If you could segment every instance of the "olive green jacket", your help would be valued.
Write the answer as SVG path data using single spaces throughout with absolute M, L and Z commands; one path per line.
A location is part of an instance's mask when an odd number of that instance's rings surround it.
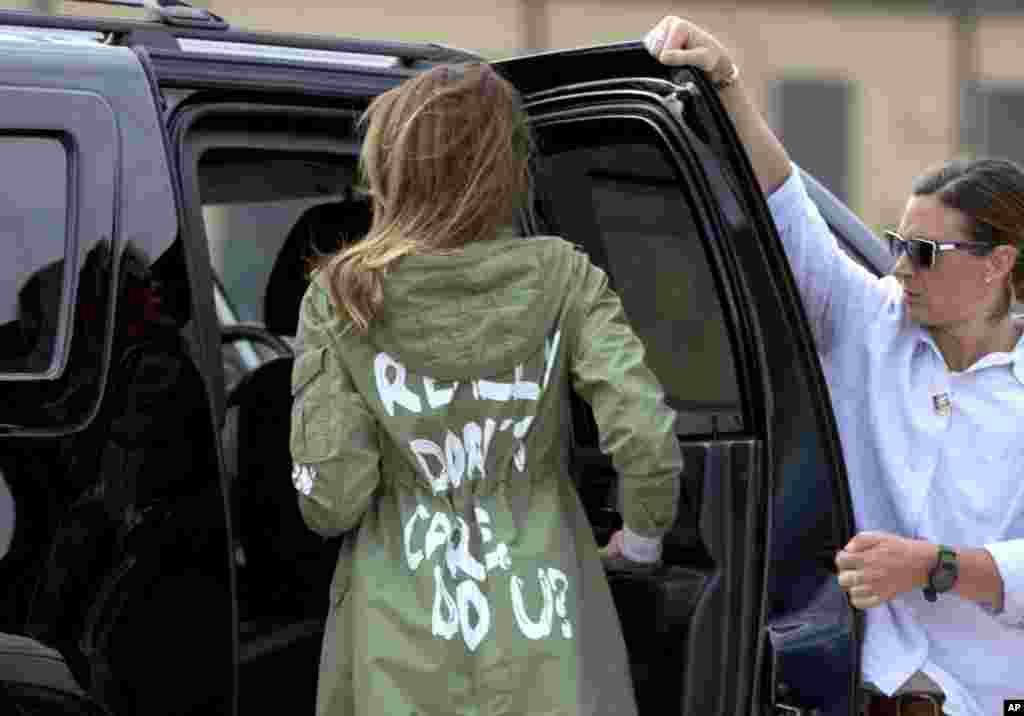
M 568 392 L 570 384 L 592 406 L 604 449 L 620 474 L 625 523 L 641 536 L 659 536 L 672 524 L 682 463 L 671 412 L 604 273 L 561 238 L 501 238 L 468 246 L 455 254 L 405 257 L 385 279 L 385 311 L 362 337 L 336 316 L 320 274 L 309 287 L 301 307 L 298 356 L 293 375 L 292 449 L 300 508 L 308 527 L 327 537 L 347 533 L 333 581 L 319 676 L 319 715 L 556 714 L 568 716 L 635 713 L 623 640 L 593 536 L 568 473 Z

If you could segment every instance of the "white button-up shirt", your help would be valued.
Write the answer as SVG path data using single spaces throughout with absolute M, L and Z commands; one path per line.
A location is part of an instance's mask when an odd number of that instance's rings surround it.
M 879 607 L 867 610 L 862 676 L 890 694 L 920 669 L 946 692 L 946 713 L 985 716 L 1002 713 L 1002 700 L 1024 696 L 1024 337 L 1011 353 L 990 353 L 962 373 L 950 371 L 930 335 L 906 316 L 900 285 L 893 276 L 878 279 L 847 256 L 839 247 L 795 171 L 768 200 L 810 320 L 832 396 L 848 474 L 857 530 L 884 531 L 961 549 L 983 547 L 991 553 L 1004 583 L 1004 609 L 999 615 L 949 591 L 930 604 L 919 590 L 906 593 Z M 947 397 L 952 410 L 940 409 Z

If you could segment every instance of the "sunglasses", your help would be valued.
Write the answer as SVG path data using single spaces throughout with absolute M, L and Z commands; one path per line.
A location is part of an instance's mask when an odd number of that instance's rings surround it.
M 937 242 L 925 239 L 904 237 L 897 232 L 889 230 L 884 232 L 889 251 L 897 260 L 906 254 L 915 268 L 920 269 L 929 269 L 933 267 L 937 259 L 939 252 L 960 249 L 967 249 L 974 255 L 984 255 L 993 249 L 993 245 L 981 242 L 967 241 Z

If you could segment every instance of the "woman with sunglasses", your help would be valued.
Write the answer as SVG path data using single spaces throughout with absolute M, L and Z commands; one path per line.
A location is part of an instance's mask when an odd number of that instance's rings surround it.
M 836 557 L 840 583 L 855 607 L 867 610 L 862 674 L 869 694 L 866 714 L 965 714 L 979 716 L 1001 713 L 1003 699 L 1024 697 L 1020 677 L 1024 670 L 1024 466 L 1024 325 L 1009 313 L 1015 296 L 1024 295 L 1024 172 L 1011 162 L 1000 160 L 952 161 L 930 170 L 914 182 L 898 229 L 886 235 L 897 261 L 892 276 L 878 279 L 844 255 L 808 195 L 786 152 L 746 94 L 737 67 L 722 44 L 704 30 L 680 18 L 665 17 L 644 38 L 649 52 L 665 64 L 697 66 L 709 74 L 745 145 L 783 241 L 811 323 L 834 401 L 859 532 Z

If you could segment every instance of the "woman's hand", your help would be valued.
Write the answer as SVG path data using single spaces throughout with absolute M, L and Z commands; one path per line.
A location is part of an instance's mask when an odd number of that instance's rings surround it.
M 770 195 L 782 185 L 791 172 L 791 163 L 787 153 L 746 93 L 742 83 L 737 81 L 738 69 L 726 48 L 708 32 L 693 23 L 674 16 L 666 16 L 647 34 L 644 41 L 649 53 L 666 66 L 691 65 L 704 71 L 718 90 L 723 105 L 730 116 L 749 157 L 759 184 L 765 195 Z
M 926 542 L 881 532 L 860 532 L 837 555 L 835 562 L 839 570 L 838 580 L 840 585 L 849 595 L 851 603 L 855 608 L 863 609 L 876 607 L 903 593 L 926 586 L 928 582 L 928 571 L 936 556 L 936 548 Z
M 620 529 L 614 532 L 606 546 L 599 549 L 600 554 L 603 560 L 607 561 L 612 559 L 624 557 L 623 548 L 623 530 Z
M 734 64 L 725 47 L 709 33 L 693 23 L 674 16 L 666 16 L 647 33 L 644 43 L 651 55 L 667 66 L 690 65 L 703 70 L 715 81 L 729 78 L 733 72 Z
M 624 531 L 620 529 L 614 533 L 605 547 L 599 548 L 599 552 L 603 566 L 607 572 L 626 573 L 637 576 L 645 576 L 654 574 L 661 566 L 660 559 L 649 563 L 633 561 L 626 556 L 624 550 Z

